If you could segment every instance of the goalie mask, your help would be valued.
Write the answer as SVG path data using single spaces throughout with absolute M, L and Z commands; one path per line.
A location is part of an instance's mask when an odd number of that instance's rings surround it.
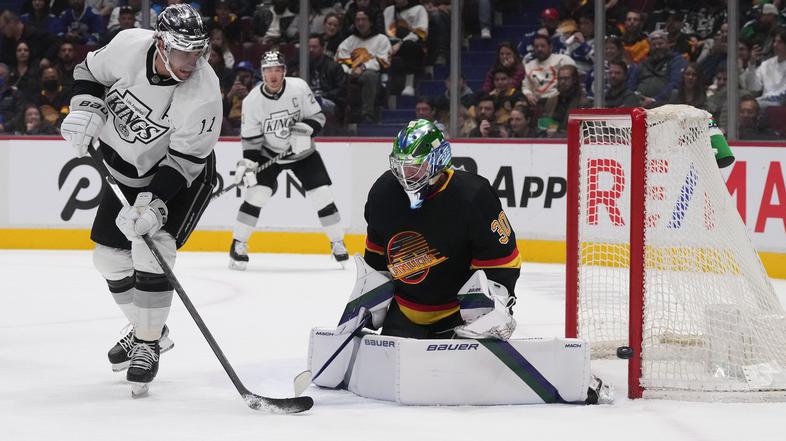
M 410 199 L 410 205 L 412 209 L 419 208 L 429 193 L 441 172 L 449 168 L 451 164 L 451 151 L 450 144 L 445 140 L 441 131 L 430 121 L 422 119 L 409 122 L 406 128 L 400 131 L 396 137 L 393 148 L 389 158 L 391 171 L 398 180 Z
M 186 80 L 196 68 L 199 58 L 206 59 L 209 53 L 209 39 L 206 28 L 202 21 L 201 17 L 189 4 L 176 4 L 168 7 L 158 16 L 154 37 L 163 43 L 164 51 L 160 51 L 160 45 L 156 44 L 157 50 L 163 60 L 167 70 L 174 80 L 181 81 Z

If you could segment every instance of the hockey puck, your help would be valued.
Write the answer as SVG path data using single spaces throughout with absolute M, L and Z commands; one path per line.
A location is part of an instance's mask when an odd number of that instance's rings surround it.
M 621 346 L 617 348 L 616 353 L 617 357 L 621 359 L 629 359 L 633 357 L 634 353 L 633 349 L 631 347 L 627 346 Z

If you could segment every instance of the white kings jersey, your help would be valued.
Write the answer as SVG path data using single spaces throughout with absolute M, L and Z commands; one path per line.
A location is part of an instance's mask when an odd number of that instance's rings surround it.
M 312 136 L 317 134 L 325 124 L 325 117 L 308 84 L 299 77 L 286 77 L 281 90 L 275 94 L 271 94 L 264 89 L 264 82 L 258 85 L 252 89 L 242 102 L 241 135 L 244 153 L 244 157 L 255 160 L 259 160 L 256 154 L 248 155 L 254 151 L 261 151 L 263 155 L 269 158 L 276 154 L 286 151 L 289 147 L 290 128 L 294 123 L 303 121 L 313 128 L 314 132 Z M 287 157 L 287 160 L 298 160 L 314 152 L 313 148 L 294 157 Z M 285 163 L 290 161 L 279 161 Z
M 97 95 L 101 90 L 97 83 L 105 87 L 103 96 L 108 110 L 108 119 L 99 136 L 104 156 L 110 171 L 120 183 L 137 188 L 147 186 L 160 166 L 168 166 L 180 174 L 188 186 L 200 174 L 219 137 L 222 118 L 222 101 L 218 80 L 213 70 L 204 59 L 199 59 L 196 69 L 187 81 L 181 82 L 156 74 L 154 64 L 156 53 L 152 30 L 130 29 L 120 32 L 107 46 L 88 53 L 86 58 L 74 71 L 75 95 L 86 92 Z

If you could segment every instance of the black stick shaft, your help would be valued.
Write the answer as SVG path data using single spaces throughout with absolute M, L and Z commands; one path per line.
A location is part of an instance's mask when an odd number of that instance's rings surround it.
M 366 314 L 360 324 L 342 343 L 338 348 L 328 359 L 322 366 L 317 373 L 313 376 L 312 381 L 321 375 L 325 370 L 333 361 L 343 350 L 349 343 L 371 320 L 372 316 L 370 314 Z

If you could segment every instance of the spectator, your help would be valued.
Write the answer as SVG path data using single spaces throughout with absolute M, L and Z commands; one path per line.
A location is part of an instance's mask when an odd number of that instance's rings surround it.
M 418 0 L 394 0 L 393 4 L 387 7 L 383 12 L 384 21 L 387 35 L 390 40 L 391 48 L 391 66 L 390 71 L 393 95 L 400 91 L 400 95 L 415 96 L 414 84 L 415 75 L 422 72 L 424 65 L 424 60 L 428 30 L 428 15 L 424 7 L 418 3 Z M 401 89 L 402 78 L 404 85 Z
M 38 79 L 39 75 L 36 61 L 30 59 L 30 49 L 28 44 L 24 41 L 20 41 L 16 47 L 16 63 L 11 67 L 8 79 L 9 84 L 20 92 L 25 101 L 31 101 L 35 96 L 39 89 Z
M 17 117 L 17 123 L 15 129 L 15 135 L 59 135 L 58 129 L 44 120 L 42 118 L 40 111 L 35 104 L 30 103 L 24 106 L 24 112 Z
M 446 65 L 449 58 L 450 38 L 450 22 L 451 4 L 450 0 L 421 0 L 428 14 L 430 31 L 427 38 L 427 54 L 426 65 Z
M 509 117 L 510 111 L 517 102 L 525 100 L 524 96 L 517 87 L 515 87 L 513 82 L 507 71 L 503 69 L 497 69 L 494 73 L 494 89 L 488 94 L 495 99 L 495 106 L 498 110 L 496 116 L 497 121 L 501 123 L 506 123 Z
M 340 43 L 345 39 L 345 35 L 341 27 L 339 17 L 334 13 L 330 13 L 325 16 L 322 37 L 325 42 L 325 55 L 329 57 L 334 58 Z
M 752 42 L 754 46 L 757 45 L 762 49 L 762 55 L 766 58 L 773 55 L 773 49 L 774 39 L 779 30 L 778 25 L 779 10 L 773 3 L 766 3 L 762 5 L 759 17 L 746 23 L 740 32 L 740 39 Z
M 436 107 L 432 99 L 428 97 L 420 97 L 417 101 L 415 107 L 415 119 L 425 119 L 434 123 L 437 128 L 444 133 L 446 133 L 446 126 L 442 122 L 438 121 Z
M 371 25 L 371 18 L 366 10 L 360 9 L 355 13 L 355 33 L 346 38 L 337 49 L 336 61 L 341 64 L 345 72 L 349 74 L 351 83 L 359 83 L 361 91 L 361 117 L 363 122 L 376 122 L 376 100 L 380 85 L 379 80 L 381 70 L 389 67 L 391 47 L 387 37 L 374 32 Z
M 27 25 L 21 21 L 17 15 L 9 11 L 4 11 L 0 16 L 0 26 L 3 36 L 0 46 L 3 50 L 0 53 L 0 62 L 12 65 L 16 57 L 16 47 L 18 42 L 23 40 L 27 42 L 31 52 L 30 58 L 34 60 L 38 60 L 40 66 L 45 66 L 49 64 L 50 60 L 54 58 L 54 40 L 52 35 Z
M 445 93 L 436 99 L 437 119 L 442 121 L 446 121 L 449 119 L 450 97 L 450 77 L 448 77 L 444 80 L 445 88 Z M 461 107 L 467 109 L 474 105 L 475 99 L 475 95 L 473 91 L 466 83 L 465 78 L 461 74 L 459 87 L 460 93 L 459 101 Z M 474 126 L 470 128 L 470 130 L 475 127 Z
M 534 31 L 526 32 L 518 47 L 519 54 L 526 64 L 533 59 L 534 45 L 535 38 L 538 36 L 546 36 L 550 41 L 553 53 L 558 53 L 563 49 L 561 35 L 557 31 L 560 24 L 560 15 L 556 8 L 547 8 L 542 11 L 540 18 L 541 27 Z
M 23 14 L 20 17 L 21 21 L 27 25 L 42 32 L 48 33 L 52 35 L 57 35 L 63 32 L 62 25 L 58 17 L 51 13 L 50 12 L 49 2 L 45 0 L 32 0 L 31 5 L 31 11 Z
M 505 70 L 511 78 L 513 83 L 517 85 L 521 84 L 525 77 L 525 69 L 521 59 L 516 52 L 511 42 L 503 41 L 498 45 L 495 63 L 492 67 L 486 74 L 482 88 L 484 92 L 489 93 L 494 87 L 494 71 L 501 69 Z
M 505 126 L 498 123 L 496 119 L 496 113 L 497 109 L 494 98 L 487 95 L 481 97 L 475 107 L 475 120 L 478 126 L 470 132 L 469 137 L 478 138 L 478 137 L 487 138 L 503 138 L 507 137 L 507 130 Z M 470 114 L 473 112 L 471 108 Z
M 211 45 L 210 52 L 208 58 L 208 63 L 213 69 L 219 81 L 222 97 L 223 98 L 232 86 L 235 78 L 235 74 L 233 70 L 225 65 L 225 60 L 217 47 Z
M 757 98 L 758 103 L 761 108 L 786 104 L 786 29 L 781 29 L 775 36 L 773 42 L 773 48 L 774 56 L 766 60 L 752 73 L 750 67 L 745 70 L 743 83 L 745 88 L 754 92 L 761 92 L 761 96 Z
M 709 79 L 713 78 L 717 69 L 726 63 L 728 47 L 728 23 L 723 23 L 713 38 L 709 38 L 703 41 L 701 45 L 702 50 L 697 60 L 703 77 Z
M 695 63 L 689 63 L 683 71 L 681 84 L 677 89 L 672 91 L 669 101 L 670 104 L 686 104 L 701 109 L 705 108 L 707 98 L 705 89 L 704 80 L 698 65 Z
M 48 11 L 56 17 L 58 17 L 68 6 L 68 0 L 45 0 L 48 5 Z M 31 0 L 23 0 L 20 10 L 21 14 L 29 13 L 33 13 L 33 6 Z
M 623 46 L 631 62 L 638 64 L 647 57 L 650 51 L 650 42 L 643 30 L 642 20 L 640 11 L 631 10 L 627 13 L 624 25 L 624 30 L 622 36 Z
M 128 6 L 123 6 L 119 9 L 117 18 L 118 22 L 118 26 L 111 30 L 108 30 L 101 35 L 101 39 L 99 41 L 99 46 L 104 46 L 110 42 L 118 33 L 124 30 L 134 28 L 136 23 L 136 14 L 132 8 Z
M 91 8 L 101 17 L 102 21 L 102 25 L 106 22 L 111 14 L 112 10 L 117 6 L 117 0 L 85 0 L 87 7 Z
M 531 138 L 536 136 L 531 125 L 532 117 L 531 109 L 528 106 L 518 105 L 511 110 L 508 122 L 507 132 L 509 138 Z
M 566 127 L 569 112 L 574 109 L 589 107 L 591 103 L 587 99 L 581 86 L 577 67 L 574 65 L 565 65 L 558 68 L 557 85 L 557 95 L 550 96 L 546 101 L 544 111 L 544 117 L 550 118 L 557 123 L 557 133 L 564 133 Z
M 359 9 L 365 10 L 371 21 L 372 33 L 384 34 L 385 30 L 383 14 L 378 1 L 364 0 L 354 0 L 348 3 L 343 19 L 342 31 L 344 35 L 350 35 L 355 33 L 355 15 Z
M 481 39 L 491 39 L 492 10 L 491 0 L 476 0 L 477 6 L 477 15 L 481 31 L 480 35 Z
M 252 17 L 255 11 L 257 3 L 262 3 L 255 0 L 207 0 L 202 2 L 189 2 L 192 3 L 192 7 L 198 11 L 203 17 L 213 17 L 216 13 L 216 5 L 217 1 L 227 1 L 230 10 L 239 17 Z M 173 3 L 182 3 L 184 0 L 170 0 L 163 2 L 165 7 Z M 153 0 L 157 2 L 162 0 Z
M 309 59 L 309 86 L 319 102 L 324 113 L 328 116 L 333 116 L 333 120 L 343 120 L 345 102 L 347 76 L 341 66 L 325 54 L 325 42 L 319 34 L 311 34 L 308 41 Z M 291 68 L 286 69 L 289 76 L 300 76 L 298 62 L 295 58 Z
M 727 99 L 727 71 L 725 66 L 719 66 L 716 73 L 714 84 L 710 88 L 715 90 L 711 96 L 708 96 L 705 107 L 707 111 L 711 113 L 719 127 L 726 133 L 728 125 L 728 116 L 726 103 Z
M 40 80 L 41 88 L 40 92 L 36 97 L 35 103 L 46 121 L 54 126 L 59 127 L 62 120 L 69 112 L 70 100 L 70 94 L 65 92 L 60 80 L 59 73 L 57 69 L 53 67 L 47 67 L 42 70 Z
M 224 31 L 220 28 L 214 28 L 210 33 L 210 43 L 212 47 L 217 49 L 223 58 L 225 66 L 230 69 L 234 68 L 235 62 L 234 56 L 229 46 L 229 42 L 224 38 L 225 36 Z
M 86 5 L 84 0 L 69 0 L 69 7 L 61 13 L 60 18 L 61 23 L 64 30 L 60 35 L 64 37 L 66 41 L 76 44 L 97 44 L 99 40 L 99 35 L 103 28 L 103 22 L 101 17 L 91 8 Z
M 297 15 L 289 9 L 287 0 L 273 0 L 271 5 L 260 4 L 254 14 L 252 27 L 254 36 L 259 43 L 265 44 L 286 43 L 295 40 L 298 34 L 298 24 Z
M 0 63 L 0 133 L 6 133 L 14 131 L 12 121 L 22 110 L 24 100 L 20 92 L 11 87 L 8 80 L 10 72 L 8 67 L 5 63 Z
M 578 28 L 566 41 L 566 52 L 575 62 L 581 77 L 585 76 L 593 69 L 594 51 L 595 44 L 594 37 L 594 17 L 591 15 L 581 15 L 577 20 Z
M 638 69 L 630 74 L 629 86 L 642 96 L 642 105 L 647 108 L 657 107 L 667 102 L 671 94 L 681 83 L 682 71 L 687 63 L 685 59 L 668 48 L 666 37 L 664 31 L 654 31 L 649 35 L 651 48 L 649 56 L 641 64 Z
M 526 77 L 522 84 L 522 91 L 528 101 L 530 106 L 534 106 L 538 104 L 539 100 L 548 98 L 557 94 L 557 71 L 561 66 L 568 65 L 575 65 L 575 63 L 569 56 L 562 54 L 553 54 L 550 39 L 542 35 L 537 35 L 533 42 L 533 51 L 534 59 L 525 65 Z
M 209 22 L 209 28 L 211 31 L 219 29 L 223 31 L 223 37 L 230 43 L 237 43 L 241 42 L 241 28 L 239 16 L 231 12 L 229 2 L 225 0 L 220 0 L 215 3 L 215 14 Z
M 604 105 L 609 108 L 632 107 L 637 107 L 641 105 L 641 98 L 630 90 L 628 86 L 628 66 L 624 61 L 618 60 L 608 62 L 608 79 L 609 87 L 606 92 Z
M 334 0 L 311 0 L 310 5 L 308 27 L 310 34 L 322 34 L 324 31 L 324 19 L 329 14 L 335 14 L 337 8 L 341 9 L 340 3 L 336 2 L 334 6 Z
M 743 139 L 768 140 L 779 139 L 775 133 L 761 125 L 760 120 L 760 107 L 758 101 L 752 97 L 748 96 L 740 99 L 738 115 L 739 119 L 739 123 L 738 138 Z
M 60 44 L 57 56 L 54 66 L 58 71 L 60 80 L 66 94 L 70 96 L 74 82 L 74 78 L 73 74 L 75 68 L 78 63 L 75 59 L 75 46 L 71 43 L 66 41 Z
M 140 28 L 142 16 L 141 7 L 141 0 L 128 0 L 128 5 L 125 7 L 130 7 L 134 13 L 135 21 L 133 27 Z M 107 30 L 112 31 L 120 27 L 119 20 L 119 16 L 122 6 L 116 6 L 111 13 L 107 25 Z M 155 29 L 157 19 L 157 15 L 154 9 L 150 8 L 150 24 L 149 29 Z
M 611 35 L 606 37 L 604 47 L 605 51 L 604 68 L 604 78 L 606 79 L 604 87 L 604 91 L 608 91 L 610 86 L 609 75 L 610 62 L 615 61 L 626 63 L 627 67 L 628 76 L 630 76 L 630 71 L 636 69 L 636 66 L 631 64 L 626 58 L 626 53 L 623 47 L 622 40 L 616 36 Z M 594 70 L 590 70 L 586 76 L 584 83 L 588 98 L 594 97 Z
M 235 68 L 235 79 L 233 84 L 229 91 L 226 95 L 224 101 L 224 106 L 225 116 L 230 124 L 234 134 L 239 134 L 242 112 L 242 102 L 255 85 L 255 81 L 254 77 L 255 71 L 253 65 L 247 61 L 240 61 Z
M 665 26 L 665 30 L 669 47 L 675 52 L 681 55 L 689 61 L 696 61 L 700 54 L 699 49 L 698 40 L 695 35 L 689 35 L 686 31 L 685 27 L 686 11 L 669 10 Z

